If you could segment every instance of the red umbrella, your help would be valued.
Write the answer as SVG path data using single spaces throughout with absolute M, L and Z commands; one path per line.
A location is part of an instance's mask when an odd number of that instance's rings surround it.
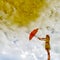
M 38 31 L 38 28 L 35 29 L 31 32 L 29 36 L 29 40 L 30 40 L 35 36 Z

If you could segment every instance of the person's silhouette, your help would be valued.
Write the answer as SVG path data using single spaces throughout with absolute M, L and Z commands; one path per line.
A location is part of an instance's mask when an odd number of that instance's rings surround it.
M 45 50 L 47 51 L 48 55 L 48 60 L 50 60 L 50 50 L 49 52 L 50 48 L 50 36 L 48 35 L 46 35 L 46 38 L 42 38 L 38 37 L 39 40 L 44 40 L 45 42 Z

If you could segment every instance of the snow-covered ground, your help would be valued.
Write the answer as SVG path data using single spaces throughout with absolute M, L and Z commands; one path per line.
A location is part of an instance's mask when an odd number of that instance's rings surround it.
M 33 22 L 32 21 L 31 25 L 26 28 L 22 28 L 18 29 L 14 27 L 13 30 L 10 30 L 10 28 L 8 29 L 4 24 L 0 24 L 0 29 L 1 27 L 0 32 L 0 60 L 47 60 L 47 53 L 44 47 L 45 44 L 44 41 L 39 41 L 35 36 L 30 42 L 29 39 L 29 34 L 33 29 L 38 27 L 39 28 L 40 28 L 37 34 L 35 35 L 38 36 L 45 37 L 47 33 L 48 35 L 49 33 L 51 40 L 50 39 L 51 51 L 50 49 L 51 56 L 51 60 L 60 60 L 60 0 L 48 0 L 48 1 L 50 4 L 50 6 L 46 8 L 47 9 L 43 12 L 41 14 L 40 18 L 38 18 L 38 19 L 35 23 Z

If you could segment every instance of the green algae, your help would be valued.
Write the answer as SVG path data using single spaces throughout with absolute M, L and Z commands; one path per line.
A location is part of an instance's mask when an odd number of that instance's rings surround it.
M 5 20 L 8 22 L 10 22 L 11 26 L 12 25 L 16 24 L 15 25 L 23 26 L 27 26 L 30 22 L 35 21 L 36 21 L 36 19 L 40 16 L 40 12 L 43 10 L 43 6 L 44 8 L 47 4 L 45 0 L 1 0 L 0 3 L 0 10 L 2 10 L 7 16 Z

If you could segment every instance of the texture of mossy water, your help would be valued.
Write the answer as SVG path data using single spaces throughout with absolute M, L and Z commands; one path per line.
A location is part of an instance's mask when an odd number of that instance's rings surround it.
M 44 0 L 0 0 L 0 11 L 3 11 L 7 16 L 6 15 L 5 19 L 8 23 L 9 21 L 11 25 L 15 25 L 14 24 L 21 26 L 26 26 L 32 21 L 36 21 L 36 20 L 39 16 L 40 13 L 39 12 L 44 9 L 42 8 L 47 5 L 46 1 Z M 1 17 L 0 16 L 0 18 L 1 18 Z

